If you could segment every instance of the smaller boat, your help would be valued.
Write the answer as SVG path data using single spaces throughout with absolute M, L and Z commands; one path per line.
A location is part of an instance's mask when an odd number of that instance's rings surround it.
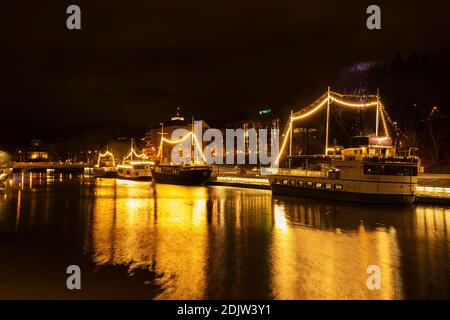
M 155 165 L 152 169 L 153 180 L 157 183 L 183 185 L 204 185 L 209 181 L 212 170 L 211 166 L 204 164 L 198 164 L 194 162 L 193 155 L 194 153 L 192 149 L 195 147 L 194 142 L 195 136 L 193 135 L 194 131 L 194 119 L 192 119 L 192 130 L 184 139 L 191 135 L 191 155 L 190 163 L 186 164 L 173 164 L 169 163 L 165 164 L 163 162 L 163 155 L 162 150 L 164 139 L 164 128 L 162 124 L 160 154 L 161 158 L 160 163 Z
M 151 168 L 154 163 L 151 161 L 131 161 L 127 163 L 117 166 L 118 170 L 117 171 L 117 177 L 121 179 L 142 180 L 152 180 L 152 173 Z
M 98 161 L 94 168 L 93 172 L 95 177 L 104 178 L 116 178 L 117 176 L 117 167 L 116 167 L 114 155 L 108 150 L 104 153 L 99 155 Z
M 118 175 L 117 168 L 115 167 L 94 167 L 94 175 L 95 177 L 104 178 L 116 178 Z
M 153 160 L 148 162 L 147 157 L 144 153 L 140 154 L 137 154 L 133 147 L 134 141 L 132 138 L 131 142 L 131 146 L 129 154 L 125 158 L 122 164 L 117 166 L 117 177 L 121 179 L 142 180 L 152 180 L 152 173 L 151 168 L 154 164 Z M 135 157 L 139 160 L 134 160 Z

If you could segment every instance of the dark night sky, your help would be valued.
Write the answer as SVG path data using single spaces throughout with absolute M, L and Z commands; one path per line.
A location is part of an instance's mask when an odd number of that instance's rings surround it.
M 35 137 L 50 139 L 58 136 L 65 137 L 90 130 L 116 127 L 141 134 L 147 126 L 159 122 L 172 114 L 176 106 L 183 106 L 185 113 L 201 117 L 224 117 L 240 112 L 251 113 L 263 105 L 282 110 L 311 102 L 331 84 L 341 68 L 360 61 L 390 59 L 397 53 L 407 54 L 411 52 L 428 53 L 448 46 L 450 26 L 448 1 L 355 1 L 213 0 L 203 1 L 170 0 L 124 1 L 36 0 L 24 1 L 2 1 L 0 16 L 1 51 L 0 142 L 12 141 L 23 142 Z M 367 5 L 379 3 L 382 10 L 382 31 L 368 31 L 365 26 Z M 66 7 L 71 4 L 80 5 L 82 12 L 82 31 L 66 30 Z

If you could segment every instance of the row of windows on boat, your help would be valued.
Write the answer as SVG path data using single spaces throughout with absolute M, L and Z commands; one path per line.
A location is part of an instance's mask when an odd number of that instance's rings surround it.
M 131 175 L 131 170 L 124 170 L 120 169 L 119 168 L 118 173 L 123 174 Z M 139 176 L 139 172 L 134 172 L 134 174 L 135 176 Z
M 406 176 L 417 176 L 418 172 L 418 168 L 416 165 L 414 166 L 383 165 L 371 164 L 364 164 L 364 174 L 369 175 L 383 175 Z
M 340 191 L 344 189 L 342 184 L 337 184 L 327 183 L 308 181 L 298 180 L 276 179 L 273 183 L 280 185 L 280 184 L 298 187 L 302 187 L 319 189 L 334 190 Z
M 158 173 L 175 174 L 179 174 L 180 172 L 180 170 L 176 168 L 164 167 L 156 167 L 155 170 Z

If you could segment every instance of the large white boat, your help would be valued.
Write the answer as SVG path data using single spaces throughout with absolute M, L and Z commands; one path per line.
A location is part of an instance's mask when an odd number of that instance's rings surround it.
M 400 157 L 395 154 L 395 149 L 390 143 L 381 145 L 371 144 L 364 146 L 342 149 L 338 154 L 323 156 L 307 156 L 301 157 L 309 164 L 305 167 L 290 169 L 271 169 L 269 179 L 273 195 L 289 196 L 363 202 L 382 203 L 412 203 L 415 199 L 418 169 L 420 161 L 417 157 Z M 312 171 L 310 167 L 316 167 Z

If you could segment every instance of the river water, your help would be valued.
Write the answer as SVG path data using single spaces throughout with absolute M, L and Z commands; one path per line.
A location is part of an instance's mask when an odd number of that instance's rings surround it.
M 0 299 L 81 299 L 359 299 L 401 299 L 450 298 L 450 208 L 431 206 L 379 206 L 272 197 L 270 191 L 224 187 L 188 187 L 109 179 L 95 179 L 69 175 L 49 177 L 42 174 L 16 175 L 10 180 L 5 194 L 0 194 Z M 68 290 L 66 286 L 66 267 L 77 264 L 81 269 L 82 290 Z M 381 289 L 368 289 L 368 268 L 373 264 L 381 269 Z

